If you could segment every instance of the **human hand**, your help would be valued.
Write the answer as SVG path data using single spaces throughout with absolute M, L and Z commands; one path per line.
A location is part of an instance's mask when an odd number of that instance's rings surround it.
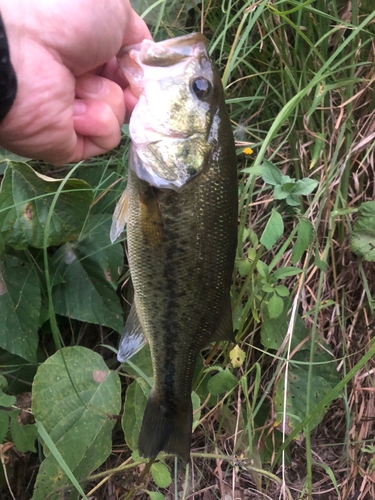
M 134 44 L 151 36 L 145 24 L 133 10 L 128 0 L 49 0 L 0 0 L 0 8 L 7 34 L 11 58 L 18 80 L 17 96 L 11 109 L 0 125 L 0 145 L 13 152 L 25 156 L 43 160 L 56 165 L 79 161 L 108 151 L 119 143 L 126 111 L 130 113 L 136 102 L 120 72 L 115 56 L 121 46 Z

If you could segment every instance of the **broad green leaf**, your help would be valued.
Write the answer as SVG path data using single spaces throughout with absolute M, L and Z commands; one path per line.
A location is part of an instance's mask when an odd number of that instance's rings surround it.
M 293 190 L 293 194 L 298 195 L 306 195 L 304 196 L 311 194 L 313 190 L 317 187 L 318 183 L 318 181 L 308 178 L 304 178 L 302 179 L 297 181 L 295 185 Z
M 288 277 L 297 275 L 301 273 L 302 269 L 297 268 L 293 267 L 289 266 L 291 267 L 281 267 L 274 272 L 272 276 L 277 279 L 282 279 Z
M 263 181 L 267 183 L 268 184 L 275 186 L 280 185 L 282 181 L 282 177 L 283 177 L 281 172 L 274 164 L 267 160 L 265 160 L 263 165 L 261 174 Z
M 242 366 L 246 356 L 245 352 L 238 346 L 240 345 L 236 345 L 230 352 L 229 354 L 230 358 L 233 368 L 237 368 L 241 366 Z
M 264 347 L 271 349 L 278 350 L 283 343 L 287 334 L 290 317 L 288 313 L 290 307 L 290 303 L 288 299 L 284 297 L 283 302 L 283 313 L 277 318 L 271 318 L 268 308 L 263 308 L 263 319 L 261 331 L 261 341 Z M 295 320 L 292 339 L 292 350 L 309 335 L 309 333 L 301 317 L 297 313 Z
M 207 383 L 208 391 L 214 396 L 227 392 L 231 390 L 237 386 L 238 382 L 237 378 L 227 369 L 214 375 Z
M 5 376 L 1 375 L 0 376 L 0 390 L 5 391 L 7 391 L 8 387 L 8 382 Z
M 16 398 L 15 396 L 5 394 L 1 389 L 0 392 L 0 407 L 9 407 L 15 404 Z
M 30 451 L 36 453 L 35 442 L 38 434 L 38 430 L 34 424 L 30 425 L 22 425 L 18 422 L 17 415 L 21 412 L 16 411 L 10 413 L 11 417 L 11 431 L 12 439 L 15 445 L 19 452 L 24 453 Z
M 290 194 L 286 199 L 286 203 L 290 206 L 298 206 L 300 205 L 300 201 L 297 195 L 293 194 Z
M 150 500 L 165 500 L 165 496 L 162 493 L 158 492 L 152 492 L 148 490 L 145 490 L 145 492 L 149 494 L 150 498 Z
M 265 278 L 266 277 L 269 275 L 269 269 L 267 265 L 262 261 L 260 260 L 259 259 L 256 265 L 257 270 L 261 276 Z
M 131 385 L 129 385 L 126 391 L 124 409 L 122 420 L 122 427 L 125 435 L 125 439 L 127 444 L 131 450 L 136 450 L 138 447 L 138 440 L 148 395 L 150 391 L 149 385 L 141 378 L 137 378 Z
M 288 288 L 283 285 L 277 285 L 274 289 L 279 296 L 282 297 L 287 297 L 289 294 Z
M 237 264 L 240 276 L 242 277 L 247 276 L 251 268 L 252 264 L 248 259 L 242 259 L 237 262 Z
M 111 452 L 111 433 L 116 421 L 113 417 L 121 411 L 121 391 L 119 377 L 116 373 L 109 370 L 101 357 L 88 349 L 79 346 L 65 348 L 48 358 L 38 369 L 33 386 L 33 398 L 32 411 L 37 422 L 41 423 L 77 480 L 81 480 L 102 464 Z M 33 500 L 44 500 L 47 496 L 52 500 L 60 499 L 60 493 L 53 493 L 54 490 L 70 483 L 65 473 L 48 448 L 44 446 L 45 459 L 40 467 L 35 487 Z
M 106 213 L 113 214 L 117 201 L 125 189 L 126 185 L 126 176 L 120 179 L 117 172 L 117 164 L 113 165 L 109 164 L 108 168 L 103 169 L 103 165 L 100 161 L 99 163 L 93 163 L 92 165 L 85 163 L 78 167 L 74 174 L 74 176 L 88 183 L 94 189 L 94 201 L 90 209 L 90 214 L 101 214 Z M 118 181 L 111 189 L 107 189 L 117 181 Z
M 288 434 L 306 416 L 307 384 L 310 351 L 311 347 L 310 333 L 306 327 L 301 317 L 297 313 L 295 320 L 291 342 L 291 353 L 300 345 L 298 352 L 294 354 L 289 365 L 287 391 Z M 340 381 L 336 368 L 336 363 L 329 347 L 322 338 L 318 337 L 315 343 L 313 363 L 318 363 L 313 366 L 313 371 L 310 401 L 310 410 Z M 288 299 L 284 299 L 284 307 L 281 316 L 275 319 L 270 318 L 268 310 L 264 308 L 261 335 L 261 341 L 264 347 L 276 350 L 280 348 L 284 341 L 288 331 L 288 326 L 290 319 L 290 303 Z M 277 383 L 274 399 L 277 411 L 277 423 L 281 422 L 282 418 L 284 395 L 284 376 L 281 376 Z M 326 410 L 322 411 L 311 424 L 312 428 L 319 423 Z M 296 364 L 292 361 L 301 361 L 305 364 Z
M 164 464 L 160 462 L 157 462 L 152 464 L 151 469 L 151 474 L 154 481 L 156 485 L 162 488 L 166 488 L 167 487 L 171 484 L 172 480 L 169 468 Z
M 274 199 L 277 200 L 281 200 L 285 199 L 289 196 L 289 192 L 285 190 L 283 185 L 276 185 L 274 189 Z
M 1 187 L 0 194 L 0 231 L 6 243 L 17 249 L 25 249 L 30 246 L 38 248 L 43 248 L 44 233 L 46 229 L 46 220 L 55 194 L 63 180 L 57 180 L 37 173 L 26 163 L 12 163 L 7 167 Z M 48 246 L 56 245 L 76 239 L 79 235 L 86 217 L 94 195 L 89 185 L 82 180 L 69 179 L 66 183 L 57 200 L 48 230 Z
M 273 208 L 271 215 L 264 230 L 260 241 L 269 251 L 275 243 L 282 237 L 284 230 L 284 226 L 282 218 L 280 214 Z
M 119 276 L 123 263 L 123 251 L 120 243 L 111 245 L 109 238 L 109 231 L 111 223 L 110 215 L 95 215 L 90 217 L 82 237 L 78 242 L 64 244 L 57 252 L 51 261 L 64 281 L 53 288 L 53 300 L 56 313 L 83 321 L 107 326 L 119 332 L 123 330 L 123 318 L 121 306 L 116 291 Z
M 375 201 L 370 201 L 362 204 L 359 209 L 360 215 L 353 228 L 350 239 L 350 245 L 351 249 L 354 253 L 368 261 L 375 261 Z
M 9 420 L 8 413 L 4 411 L 0 410 L 0 445 L 3 443 L 8 431 L 9 425 Z
M 306 364 L 296 364 L 290 363 L 288 372 L 287 389 L 287 435 L 305 418 L 306 414 L 308 387 L 308 375 L 310 351 L 310 340 L 307 344 L 308 349 L 302 349 L 293 355 L 292 361 L 304 361 Z M 340 380 L 340 378 L 336 370 L 336 363 L 334 357 L 330 353 L 329 346 L 321 339 L 315 343 L 313 363 L 320 363 L 313 366 L 312 379 L 310 391 L 310 411 L 331 391 Z M 284 381 L 285 377 L 281 376 L 276 385 L 276 389 L 274 399 L 276 410 L 276 423 L 280 423 L 283 417 L 284 395 Z M 310 431 L 320 423 L 328 408 L 324 407 L 310 423 Z
M 15 259 L 8 265 L 0 271 L 0 347 L 33 363 L 36 363 L 36 353 L 38 342 L 37 330 L 39 325 L 39 316 L 41 305 L 41 298 L 38 280 L 30 264 Z
M 298 226 L 297 239 L 293 246 L 292 251 L 292 262 L 294 266 L 299 261 L 303 254 L 307 249 L 311 242 L 313 237 L 313 230 L 311 222 L 305 219 L 300 219 Z
M 268 308 L 269 314 L 271 319 L 278 318 L 279 318 L 282 313 L 284 304 L 282 298 L 281 298 L 275 293 L 274 293 L 268 302 Z

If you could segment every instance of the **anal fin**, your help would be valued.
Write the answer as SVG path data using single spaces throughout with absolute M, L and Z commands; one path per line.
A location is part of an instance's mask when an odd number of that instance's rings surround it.
M 124 332 L 121 337 L 117 357 L 118 361 L 122 363 L 128 360 L 135 354 L 147 343 L 147 339 L 140 324 L 136 309 L 135 302 L 134 300 L 129 315 L 126 322 Z

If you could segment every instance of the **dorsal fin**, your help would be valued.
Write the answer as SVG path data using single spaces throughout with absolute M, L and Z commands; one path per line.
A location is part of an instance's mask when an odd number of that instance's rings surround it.
M 135 354 L 147 343 L 147 339 L 140 324 L 136 309 L 135 300 L 134 300 L 128 317 L 125 326 L 124 332 L 121 337 L 117 357 L 118 361 L 122 363 L 128 360 Z

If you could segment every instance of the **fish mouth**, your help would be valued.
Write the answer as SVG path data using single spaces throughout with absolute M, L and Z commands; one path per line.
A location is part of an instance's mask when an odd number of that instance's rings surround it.
M 168 67 L 173 65 L 194 54 L 194 48 L 198 45 L 204 46 L 207 50 L 208 42 L 205 36 L 199 33 L 195 33 L 187 35 L 174 39 L 169 39 L 159 42 L 153 42 L 152 40 L 146 39 L 139 44 L 131 46 L 125 46 L 121 48 L 117 55 L 119 62 L 128 55 L 133 59 L 138 59 L 138 63 L 148 66 Z

